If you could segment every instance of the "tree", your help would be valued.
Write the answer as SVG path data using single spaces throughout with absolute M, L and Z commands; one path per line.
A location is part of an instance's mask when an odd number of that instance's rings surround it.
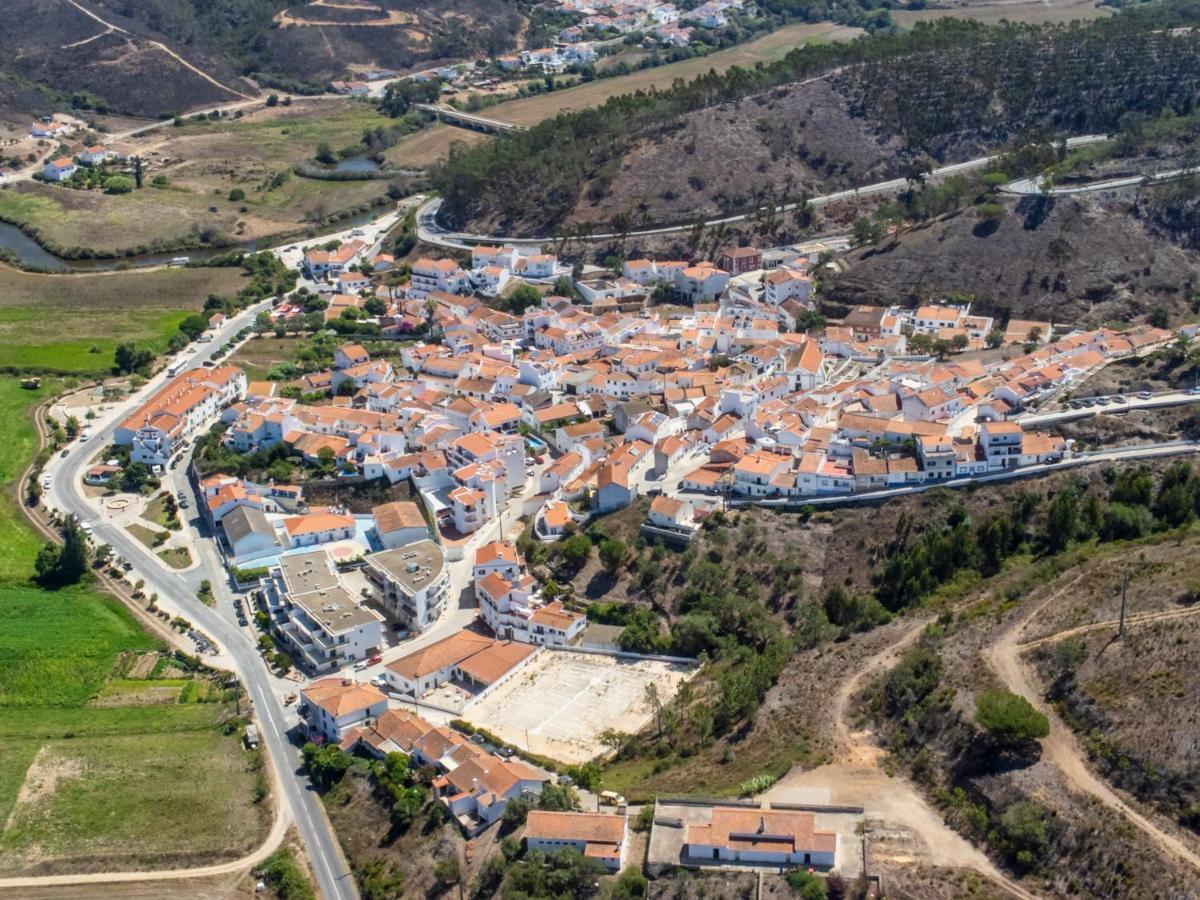
M 364 302 L 363 307 L 364 311 L 370 315 L 376 317 L 386 315 L 388 308 L 387 303 L 383 299 L 376 297 L 370 297 Z
M 1158 306 L 1149 314 L 1147 322 L 1154 327 L 1165 329 L 1170 326 L 1170 312 L 1165 306 Z
M 523 797 L 511 799 L 506 805 L 501 822 L 501 832 L 508 833 L 524 825 L 531 807 L 531 801 Z
M 1078 531 L 1078 506 L 1074 490 L 1064 489 L 1056 494 L 1048 509 L 1044 542 L 1049 553 L 1057 553 L 1065 549 Z
M 434 875 L 437 880 L 445 885 L 450 885 L 458 883 L 461 877 L 461 867 L 457 856 L 446 856 L 437 861 L 434 867 Z
M 269 108 L 277 106 L 279 99 L 277 94 L 271 92 L 268 96 L 264 104 Z
M 788 871 L 785 875 L 785 880 L 792 892 L 805 900 L 826 900 L 827 893 L 824 881 L 819 877 L 799 868 L 795 868 Z
M 36 580 L 44 587 L 55 589 L 77 583 L 82 579 L 89 567 L 89 550 L 85 536 L 77 520 L 72 516 L 67 519 L 63 528 L 63 545 L 60 547 L 52 543 L 45 544 L 39 552 L 35 561 Z
M 124 176 L 112 176 L 106 180 L 104 185 L 106 193 L 113 194 L 126 194 L 131 192 L 134 188 L 134 183 L 132 179 Z
M 231 202 L 239 202 L 245 200 L 245 191 L 239 188 L 230 189 L 228 196 L 228 200 Z
M 521 284 L 514 289 L 504 302 L 505 310 L 514 315 L 521 315 L 526 309 L 540 305 L 542 296 L 538 290 L 529 284 Z
M 1049 733 L 1049 723 L 1047 718 L 1030 704 L 1024 697 L 1007 691 L 989 690 L 976 697 L 976 708 L 975 721 L 982 727 L 1003 747 L 1018 747 L 1031 741 L 1046 737 Z
M 610 900 L 633 900 L 647 896 L 648 881 L 645 876 L 637 866 L 630 866 L 621 871 L 615 881 L 608 896 Z
M 309 742 L 302 747 L 302 756 L 305 768 L 314 784 L 321 790 L 327 789 L 339 781 L 350 767 L 351 757 L 335 744 L 329 744 L 319 748 L 315 743 Z
M 590 539 L 584 534 L 574 534 L 559 543 L 559 549 L 564 561 L 572 568 L 579 568 L 584 564 L 590 555 L 592 546 Z
M 964 333 L 957 333 L 951 339 L 951 345 L 953 349 L 960 352 L 966 349 L 969 344 L 969 337 Z
M 150 481 L 151 474 L 149 469 L 143 462 L 131 462 L 124 467 L 121 477 L 121 489 L 130 492 L 140 492 Z
M 626 545 L 621 541 L 613 539 L 606 539 L 599 544 L 599 556 L 602 564 L 608 573 L 614 575 L 624 560 L 627 553 Z
M 993 328 L 987 334 L 985 340 L 986 346 L 990 349 L 996 349 L 1003 345 L 1005 337 L 1005 333 L 1003 329 L 997 328 Z
M 147 368 L 153 360 L 155 354 L 148 349 L 136 347 L 134 344 L 126 342 L 117 345 L 114 352 L 114 367 L 117 374 L 130 374 Z
M 579 799 L 577 793 L 572 787 L 556 784 L 546 784 L 538 798 L 537 807 L 542 810 L 561 811 L 579 810 Z
M 208 327 L 208 321 L 202 314 L 191 314 L 182 320 L 179 326 L 179 330 L 185 334 L 189 339 L 193 341 L 206 331 Z
M 337 162 L 337 158 L 334 154 L 330 146 L 327 142 L 322 142 L 318 144 L 315 155 L 316 160 L 321 163 L 327 165 L 332 165 Z

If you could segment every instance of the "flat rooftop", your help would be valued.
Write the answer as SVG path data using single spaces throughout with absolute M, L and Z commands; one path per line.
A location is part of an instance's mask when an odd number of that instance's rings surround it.
M 280 557 L 279 562 L 285 589 L 292 597 L 314 591 L 327 590 L 337 587 L 340 583 L 338 575 L 330 563 L 329 556 L 324 548 L 308 552 Z
M 375 568 L 396 581 L 410 594 L 415 594 L 437 579 L 441 574 L 445 564 L 443 552 L 439 546 L 430 540 L 422 540 L 406 546 L 369 555 L 366 559 L 367 564 Z
M 338 584 L 330 588 L 289 595 L 289 601 L 302 607 L 310 618 L 319 623 L 330 633 L 339 633 L 353 629 L 369 623 L 381 621 L 380 617 L 372 611 L 358 605 L 348 589 Z

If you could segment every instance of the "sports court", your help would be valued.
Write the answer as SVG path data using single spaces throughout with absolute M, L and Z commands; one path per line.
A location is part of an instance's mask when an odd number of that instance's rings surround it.
M 650 660 L 631 660 L 601 655 L 553 650 L 543 653 L 516 676 L 469 707 L 464 716 L 473 724 L 494 733 L 509 743 L 569 764 L 587 761 L 606 750 L 597 737 L 607 729 L 635 733 L 649 721 L 654 712 L 646 694 L 648 685 L 655 684 L 660 702 L 665 705 L 694 670 L 695 666 Z

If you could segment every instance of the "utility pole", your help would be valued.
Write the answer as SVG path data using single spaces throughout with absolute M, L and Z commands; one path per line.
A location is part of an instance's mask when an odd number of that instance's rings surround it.
M 1127 568 L 1124 573 L 1121 601 L 1119 624 L 1118 640 L 1123 640 L 1125 636 L 1126 610 L 1127 606 L 1127 589 L 1129 581 L 1129 571 Z

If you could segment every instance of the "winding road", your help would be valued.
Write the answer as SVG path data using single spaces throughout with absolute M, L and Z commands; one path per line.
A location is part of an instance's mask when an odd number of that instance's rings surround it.
M 268 750 L 282 802 L 278 819 L 282 821 L 289 812 L 307 849 L 310 863 L 322 895 L 330 900 L 356 900 L 357 888 L 342 859 L 339 847 L 317 796 L 302 773 L 299 749 L 291 742 L 283 708 L 273 688 L 274 680 L 259 654 L 249 631 L 240 628 L 216 608 L 205 607 L 196 597 L 201 581 L 210 574 L 219 603 L 227 603 L 222 574 L 202 565 L 180 572 L 168 570 L 154 554 L 123 528 L 106 522 L 82 493 L 82 476 L 96 450 L 110 444 L 117 425 L 129 410 L 166 380 L 165 371 L 151 379 L 141 393 L 108 411 L 96 421 L 90 443 L 75 446 L 65 459 L 55 461 L 53 482 L 45 497 L 48 505 L 93 525 L 95 542 L 109 544 L 117 555 L 131 562 L 145 582 L 145 592 L 158 594 L 163 608 L 179 611 L 224 650 L 224 657 L 244 683 L 253 704 L 263 743 Z M 271 306 L 268 300 L 231 317 L 211 343 L 201 344 L 186 357 L 188 367 L 208 362 L 217 348 L 233 338 L 240 329 L 252 323 L 258 312 Z M 205 875 L 207 870 L 181 870 L 169 873 L 105 873 L 88 877 L 90 881 L 122 881 Z M 255 862 L 252 857 L 224 865 L 231 871 Z
M 1046 716 L 1051 724 L 1050 734 L 1042 741 L 1042 759 L 1057 768 L 1070 786 L 1090 796 L 1127 819 L 1167 855 L 1176 857 L 1200 872 L 1200 855 L 1176 835 L 1159 826 L 1150 817 L 1135 809 L 1091 770 L 1086 761 L 1086 755 L 1073 732 L 1043 699 L 1022 657 L 1025 650 L 1086 631 L 1117 626 L 1115 620 L 1067 629 L 1054 635 L 1023 643 L 1020 636 L 1039 614 L 1075 586 L 1084 573 L 1080 573 L 1015 623 L 987 652 L 987 661 L 1008 690 L 1022 696 Z M 1136 616 L 1138 623 L 1178 617 L 1200 611 L 1199 609 Z

